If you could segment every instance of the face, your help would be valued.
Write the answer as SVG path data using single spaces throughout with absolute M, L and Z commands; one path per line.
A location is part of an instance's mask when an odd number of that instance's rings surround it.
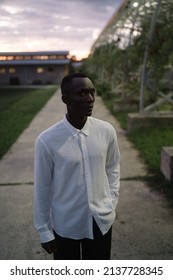
M 95 88 L 92 82 L 88 78 L 76 77 L 78 78 L 73 78 L 71 88 L 70 86 L 70 91 L 68 95 L 67 97 L 66 95 L 66 102 L 68 110 L 72 113 L 79 116 L 91 116 L 95 99 Z

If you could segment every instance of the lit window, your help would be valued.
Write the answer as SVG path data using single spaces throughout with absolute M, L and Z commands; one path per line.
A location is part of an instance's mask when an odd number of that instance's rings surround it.
M 49 59 L 48 58 L 48 56 L 47 55 L 44 55 L 40 56 L 40 59 L 45 60 Z
M 7 60 L 14 60 L 14 56 L 7 56 Z
M 23 56 L 15 56 L 15 59 L 18 60 L 22 60 L 23 58 Z
M 32 59 L 39 60 L 47 60 L 48 58 L 48 56 L 44 55 L 37 55 L 32 57 L 34 58 Z
M 56 58 L 61 59 L 65 59 L 65 56 L 61 55 L 60 55 Z
M 6 60 L 8 58 L 5 56 L 0 56 L 0 60 Z
M 36 72 L 40 74 L 44 72 L 44 68 L 42 67 L 38 67 L 36 71 L 38 71 Z
M 22 59 L 29 60 L 31 59 L 31 56 L 24 56 L 24 58 Z
M 16 73 L 16 69 L 14 68 L 9 68 L 9 73 L 12 74 Z
M 57 56 L 55 55 L 49 55 L 49 59 L 57 59 Z
M 6 69 L 4 68 L 0 68 L 0 74 L 4 74 L 6 71 Z

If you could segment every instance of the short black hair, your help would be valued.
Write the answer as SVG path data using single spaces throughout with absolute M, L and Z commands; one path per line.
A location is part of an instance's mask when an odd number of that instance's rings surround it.
M 89 77 L 82 73 L 77 73 L 79 72 L 75 73 L 69 74 L 64 77 L 61 82 L 61 91 L 62 95 L 64 95 L 68 94 L 70 85 L 71 85 L 73 79 L 76 78 L 87 78 Z

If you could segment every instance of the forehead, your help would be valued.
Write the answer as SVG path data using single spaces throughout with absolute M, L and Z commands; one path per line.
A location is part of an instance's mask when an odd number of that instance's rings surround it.
M 80 90 L 82 88 L 94 88 L 94 86 L 92 82 L 89 78 L 85 77 L 76 77 L 78 78 L 73 78 L 72 81 L 72 85 L 73 89 Z

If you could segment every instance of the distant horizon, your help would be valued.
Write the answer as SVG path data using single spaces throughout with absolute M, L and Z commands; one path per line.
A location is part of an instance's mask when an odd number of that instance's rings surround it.
M 74 58 L 72 59 L 76 58 L 76 61 L 81 61 L 81 60 L 86 58 L 88 57 L 90 53 L 90 51 L 88 52 L 88 56 L 84 57 L 81 57 L 81 59 L 78 57 L 73 53 L 72 53 L 68 50 L 64 50 L 60 49 L 62 50 L 45 50 L 23 51 L 3 51 L 1 52 L 0 50 L 0 56 L 1 56 L 5 55 L 4 56 L 8 55 L 12 54 L 10 55 L 23 54 L 40 54 L 44 55 L 45 53 L 45 55 L 51 53 L 49 54 L 53 53 L 51 54 L 62 53 L 67 52 L 69 57 L 70 58 Z

